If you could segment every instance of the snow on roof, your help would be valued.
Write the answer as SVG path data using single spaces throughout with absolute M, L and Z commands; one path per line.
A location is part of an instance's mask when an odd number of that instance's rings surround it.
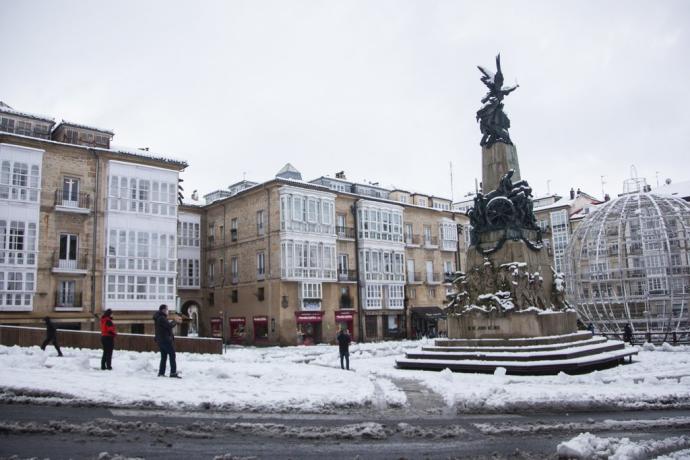
M 690 181 L 684 181 L 682 182 L 674 183 L 653 189 L 653 193 L 685 199 L 690 197 Z
M 144 150 L 115 145 L 111 145 L 109 149 L 98 149 L 103 151 L 107 151 L 129 155 L 137 156 L 163 162 L 177 164 L 186 168 L 189 164 L 184 160 L 170 156 Z
M 109 134 L 114 137 L 114 133 L 112 130 L 86 125 L 80 123 L 76 123 L 65 120 L 61 120 L 61 122 L 55 127 L 55 131 L 62 125 L 70 126 L 78 128 L 86 129 L 100 132 Z
M 566 200 L 561 199 L 553 203 L 543 206 L 534 208 L 534 212 L 536 212 L 551 209 L 562 207 L 566 207 L 571 206 L 575 203 L 576 199 L 572 199 Z
M 36 119 L 38 120 L 50 122 L 51 124 L 55 124 L 55 118 L 44 115 L 27 112 L 16 110 L 1 101 L 0 102 L 0 112 L 14 115 L 19 116 Z
M 294 173 L 299 173 L 299 172 L 290 162 L 286 163 L 284 167 L 279 170 L 276 175 L 279 175 L 287 172 Z

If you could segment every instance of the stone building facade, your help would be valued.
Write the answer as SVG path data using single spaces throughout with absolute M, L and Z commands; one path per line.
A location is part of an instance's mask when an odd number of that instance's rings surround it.
M 187 166 L 185 162 L 163 158 L 144 151 L 111 148 L 112 131 L 64 121 L 56 124 L 52 118 L 17 111 L 1 103 L 0 108 L 0 239 L 3 245 L 0 260 L 0 324 L 36 324 L 49 314 L 61 328 L 88 329 L 95 327 L 95 317 L 108 307 L 116 311 L 120 330 L 138 332 L 151 331 L 151 314 L 161 302 L 175 305 L 176 295 L 177 188 L 179 172 Z M 165 267 L 162 258 L 161 235 L 165 235 Z
M 207 204 L 178 204 L 178 175 L 188 164 L 144 151 L 111 147 L 113 131 L 21 112 L 1 104 L 0 115 L 0 324 L 37 324 L 49 314 L 62 328 L 95 329 L 95 317 L 108 307 L 115 310 L 119 329 L 124 332 L 151 333 L 153 312 L 164 302 L 188 318 L 177 334 L 221 337 L 236 344 L 307 344 L 333 341 L 339 327 L 348 327 L 356 340 L 381 340 L 444 332 L 443 309 L 451 273 L 461 268 L 465 244 L 459 232 L 467 218 L 450 210 L 450 199 L 348 181 L 342 173 L 337 178 L 322 177 L 307 183 L 292 165 L 286 165 L 273 180 L 262 183 L 243 181 L 206 195 Z

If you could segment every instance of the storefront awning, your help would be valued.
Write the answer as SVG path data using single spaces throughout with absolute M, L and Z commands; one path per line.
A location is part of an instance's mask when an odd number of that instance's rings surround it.
M 412 314 L 428 319 L 446 319 L 446 313 L 440 308 L 436 306 L 428 306 L 426 307 L 412 307 L 411 310 Z
M 353 311 L 336 311 L 335 314 L 335 321 L 338 322 L 350 322 L 354 320 L 354 316 L 355 312 Z
M 253 322 L 256 323 L 267 323 L 268 321 L 268 317 L 266 316 L 257 316 L 253 317 Z
M 242 317 L 230 317 L 229 320 L 230 324 L 246 324 L 246 318 Z

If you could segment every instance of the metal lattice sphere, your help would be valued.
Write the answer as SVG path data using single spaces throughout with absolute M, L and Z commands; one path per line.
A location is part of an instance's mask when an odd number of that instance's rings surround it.
M 634 332 L 649 333 L 655 341 L 670 341 L 674 338 L 686 338 L 689 332 L 688 305 L 690 298 L 690 268 L 688 259 L 690 242 L 690 204 L 680 199 L 649 193 L 632 193 L 600 205 L 589 214 L 574 231 L 566 253 L 565 266 L 567 299 L 577 310 L 584 324 L 592 323 L 600 332 L 622 335 L 625 325 L 630 323 Z

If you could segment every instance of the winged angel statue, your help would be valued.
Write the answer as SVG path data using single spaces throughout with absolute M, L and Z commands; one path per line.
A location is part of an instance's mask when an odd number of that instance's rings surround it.
M 481 101 L 484 105 L 477 113 L 476 118 L 480 123 L 480 130 L 483 136 L 480 143 L 481 146 L 489 146 L 499 141 L 508 144 L 512 144 L 508 131 L 510 124 L 510 120 L 503 111 L 502 99 L 520 86 L 518 85 L 503 87 L 504 78 L 501 70 L 500 54 L 496 56 L 496 66 L 497 70 L 495 74 L 480 65 L 478 68 L 483 75 L 480 80 L 488 87 L 489 91 Z

